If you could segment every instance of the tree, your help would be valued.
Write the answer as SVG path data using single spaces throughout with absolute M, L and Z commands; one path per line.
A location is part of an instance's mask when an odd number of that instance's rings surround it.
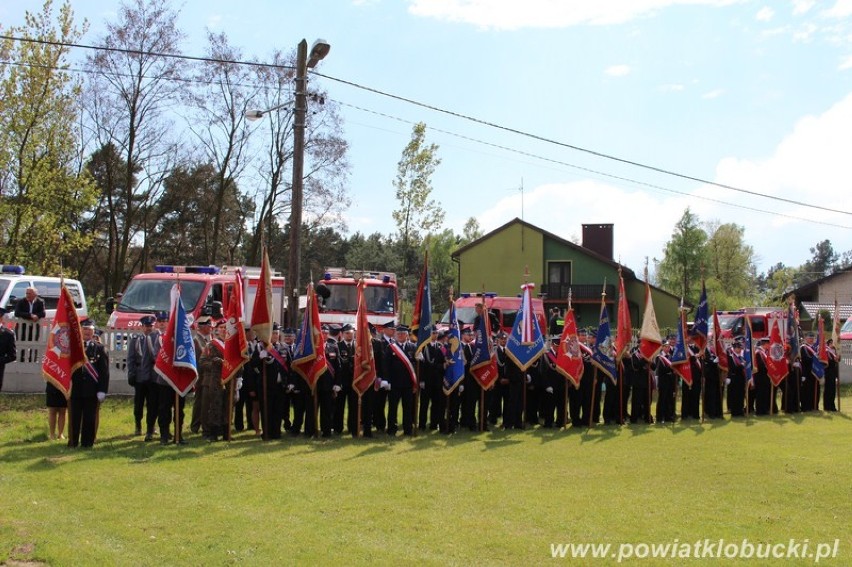
M 0 67 L 0 154 L 0 240 L 3 246 L 0 263 L 23 263 L 31 272 L 49 274 L 65 271 L 62 265 L 88 247 L 90 238 L 76 230 L 86 209 L 93 204 L 96 188 L 82 166 L 77 102 L 81 84 L 66 71 L 69 44 L 79 41 L 86 29 L 75 28 L 72 8 L 67 2 L 60 7 L 58 15 L 54 16 L 52 1 L 46 0 L 40 13 L 25 12 L 25 25 L 8 31 L 22 40 L 3 39 L 0 45 L 2 60 L 18 63 Z
M 664 256 L 657 267 L 657 277 L 661 286 L 673 293 L 682 297 L 686 300 L 696 303 L 700 292 L 701 272 L 704 261 L 704 247 L 707 240 L 707 235 L 700 225 L 698 217 L 687 208 L 673 230 L 671 238 L 667 243 L 664 252 Z
M 249 213 L 253 211 L 253 205 L 244 209 L 236 217 L 232 214 L 228 216 L 228 221 L 239 223 L 235 226 L 225 224 L 225 207 L 249 202 L 238 195 L 234 201 L 234 179 L 238 179 L 245 170 L 249 161 L 247 150 L 252 129 L 247 127 L 245 115 L 254 105 L 260 88 L 252 83 L 251 71 L 247 66 L 232 63 L 243 58 L 242 53 L 230 45 L 225 34 L 208 33 L 208 56 L 212 61 L 205 61 L 195 74 L 195 88 L 189 91 L 187 98 L 190 108 L 187 124 L 199 142 L 203 161 L 213 168 L 214 177 L 206 205 L 213 213 L 208 255 L 204 259 L 205 264 L 234 263 L 234 255 Z M 242 253 L 236 263 L 242 264 Z
M 463 233 L 459 243 L 461 245 L 465 245 L 483 236 L 482 230 L 478 221 L 475 217 L 470 217 L 466 222 L 463 228 Z
M 179 59 L 160 54 L 179 54 L 183 33 L 176 27 L 177 15 L 166 0 L 133 0 L 119 7 L 116 21 L 106 23 L 106 34 L 97 44 L 101 49 L 87 59 L 91 73 L 86 106 L 99 148 L 111 142 L 118 150 L 124 164 L 112 177 L 124 176 L 123 180 L 116 182 L 116 193 L 105 196 L 111 223 L 108 235 L 109 258 L 108 269 L 110 276 L 106 295 L 122 289 L 135 269 L 147 263 L 147 246 L 142 246 L 142 255 L 130 263 L 132 248 L 147 236 L 156 220 L 151 213 L 162 189 L 163 181 L 171 172 L 177 159 L 177 145 L 171 135 L 174 129 L 168 117 L 178 101 L 179 90 L 185 87 L 181 82 L 182 66 Z
M 809 248 L 813 257 L 801 266 L 796 282 L 797 287 L 804 285 L 812 281 L 819 279 L 837 271 L 838 267 L 838 255 L 834 250 L 830 241 L 827 239 L 817 243 L 814 247 Z
M 458 274 L 457 265 L 452 261 L 451 254 L 456 247 L 459 239 L 451 229 L 446 229 L 441 232 L 430 235 L 424 243 L 429 252 L 429 263 L 433 313 L 442 314 L 449 308 L 449 290 L 452 285 L 457 295 L 462 290 L 458 290 Z M 480 290 L 463 290 L 466 291 L 482 291 Z
M 756 283 L 757 278 L 753 248 L 745 243 L 745 228 L 732 223 L 721 224 L 712 222 L 707 224 L 709 237 L 706 246 L 708 289 L 712 287 L 735 303 L 740 303 L 737 308 L 757 302 Z M 709 282 L 712 278 L 713 284 Z
M 414 251 L 418 248 L 422 240 L 422 234 L 431 232 L 441 227 L 445 213 L 439 204 L 430 198 L 432 190 L 431 177 L 437 167 L 441 162 L 437 155 L 438 145 L 425 143 L 426 124 L 421 122 L 414 125 L 411 138 L 404 150 L 398 165 L 398 172 L 393 184 L 396 191 L 396 197 L 399 203 L 399 208 L 393 211 L 392 215 L 397 224 L 402 258 L 402 272 L 406 277 L 416 264 Z

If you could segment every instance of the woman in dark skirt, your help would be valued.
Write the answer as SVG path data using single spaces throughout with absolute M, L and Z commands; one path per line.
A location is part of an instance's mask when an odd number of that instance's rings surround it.
M 65 439 L 64 433 L 67 405 L 67 400 L 61 391 L 52 384 L 48 382 L 46 388 L 46 405 L 48 409 L 48 420 L 51 440 L 61 439 Z

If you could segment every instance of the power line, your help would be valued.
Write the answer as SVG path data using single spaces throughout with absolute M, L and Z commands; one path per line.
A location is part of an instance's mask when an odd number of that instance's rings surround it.
M 544 156 L 530 152 L 498 144 L 451 131 L 429 126 L 430 130 L 482 145 L 528 157 L 541 161 L 628 183 L 634 185 L 646 187 L 652 190 L 670 193 L 702 200 L 744 210 L 837 228 L 846 229 L 852 229 L 852 227 L 778 212 L 761 209 L 705 196 L 697 195 L 624 176 L 617 175 Z M 0 61 L 0 64 L 54 70 L 94 75 L 105 74 L 93 69 L 75 68 L 71 67 L 63 68 L 53 66 L 18 62 Z M 327 99 L 350 108 L 406 124 L 415 124 L 415 122 L 382 112 L 373 110 L 335 99 Z M 207 85 L 216 84 L 212 81 L 201 79 L 191 79 L 179 77 L 163 77 L 164 80 Z M 233 85 L 254 88 L 263 85 L 240 83 Z M 118 74 L 122 76 L 136 76 Z
M 635 161 L 560 141 L 456 112 L 370 87 L 351 81 L 331 76 L 312 70 L 313 75 L 416 106 L 503 131 L 624 164 L 666 175 L 772 200 L 828 212 L 852 216 L 852 212 L 840 210 L 777 196 L 769 195 L 677 172 L 663 168 Z M 28 42 L 61 47 L 70 47 L 100 51 L 117 52 L 127 54 L 180 59 L 201 62 L 222 64 L 247 65 L 268 68 L 294 70 L 292 66 L 251 61 L 223 59 L 130 49 L 89 45 L 70 42 L 62 42 L 31 38 L 21 38 L 13 36 L 0 35 L 0 39 L 4 39 L 22 42 Z M 843 228 L 849 228 L 818 221 L 810 221 Z M 598 172 L 599 174 L 619 179 L 618 176 Z

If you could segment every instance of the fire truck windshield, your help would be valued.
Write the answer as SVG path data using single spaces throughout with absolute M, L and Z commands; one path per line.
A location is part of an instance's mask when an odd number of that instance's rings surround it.
M 353 284 L 344 284 L 325 282 L 330 294 L 324 302 L 324 311 L 334 311 L 348 313 L 356 313 L 358 308 L 357 297 L 357 287 Z M 365 289 L 365 299 L 368 311 L 376 313 L 395 313 L 395 299 L 393 287 L 367 285 Z
M 133 313 L 140 312 L 149 312 L 168 311 L 170 307 L 170 292 L 175 280 L 171 279 L 135 279 L 130 282 L 123 295 L 121 301 L 116 307 L 116 311 Z M 207 282 L 199 281 L 188 281 L 181 281 L 181 297 L 182 303 L 187 311 L 192 311 L 198 303 L 201 294 L 205 288 Z

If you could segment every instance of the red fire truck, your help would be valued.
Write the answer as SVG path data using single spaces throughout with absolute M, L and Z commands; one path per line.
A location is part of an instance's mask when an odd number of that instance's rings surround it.
M 396 275 L 388 272 L 348 270 L 344 268 L 325 268 L 323 279 L 316 286 L 316 292 L 319 300 L 320 322 L 330 324 L 355 324 L 358 306 L 356 284 L 362 277 L 365 282 L 365 299 L 368 312 L 367 317 L 368 321 L 377 327 L 389 322 L 398 322 L 398 295 Z

